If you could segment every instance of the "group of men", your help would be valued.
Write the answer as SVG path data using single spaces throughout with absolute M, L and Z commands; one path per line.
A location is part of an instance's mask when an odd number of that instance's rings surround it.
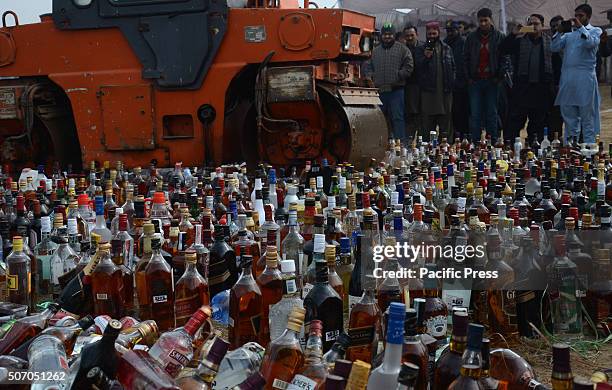
M 591 25 L 592 8 L 586 3 L 575 8 L 575 17 L 565 22 L 560 15 L 550 21 L 550 32 L 544 31 L 545 21 L 542 15 L 532 14 L 524 25 L 518 24 L 507 36 L 493 26 L 491 10 L 485 7 L 477 12 L 478 24 L 476 29 L 464 35 L 464 24 L 450 20 L 446 25 L 446 38 L 441 40 L 441 28 L 438 22 L 426 23 L 426 41 L 420 42 L 416 26 L 407 26 L 398 36 L 392 24 L 385 24 L 381 30 L 380 44 L 374 48 L 371 60 L 366 63 L 365 74 L 379 90 L 383 110 L 391 127 L 393 137 L 404 140 L 421 134 L 426 141 L 432 131 L 437 132 L 439 138 L 446 138 L 450 141 L 456 136 L 479 142 L 483 128 L 495 143 L 502 127 L 504 140 L 511 143 L 527 122 L 528 144 L 542 140 L 545 126 L 561 134 L 562 123 L 565 123 L 564 140 L 578 138 L 585 143 L 594 143 L 600 128 L 599 112 L 600 98 L 596 74 L 596 60 L 598 49 L 600 56 L 609 56 L 612 51 L 610 42 L 600 28 Z M 507 98 L 507 114 L 504 121 L 499 121 L 498 109 L 502 96 Z

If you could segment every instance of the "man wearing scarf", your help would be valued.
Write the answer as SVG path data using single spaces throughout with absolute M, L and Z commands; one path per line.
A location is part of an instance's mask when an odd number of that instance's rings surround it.
M 382 104 L 382 108 L 388 121 L 391 125 L 394 138 L 401 139 L 405 144 L 406 140 L 405 129 L 405 112 L 404 89 L 406 80 L 413 71 L 413 60 L 409 49 L 403 44 L 396 41 L 394 35 L 394 28 L 392 24 L 385 24 L 381 30 L 381 44 L 373 49 L 371 61 L 369 61 L 365 71 L 366 76 L 373 79 L 374 86 L 379 89 L 380 97 Z
M 423 117 L 423 140 L 429 140 L 430 131 L 436 131 L 439 127 L 439 139 L 446 138 L 451 142 L 452 136 L 452 128 L 451 124 L 452 114 L 452 95 L 455 78 L 455 66 L 452 49 L 445 43 L 440 40 L 440 27 L 438 22 L 430 22 L 426 24 L 427 43 L 416 49 L 416 67 L 421 89 L 421 110 Z
M 594 145 L 596 135 L 600 130 L 600 118 L 599 114 L 600 98 L 596 74 L 596 56 L 602 31 L 600 28 L 592 26 L 589 22 L 592 14 L 592 7 L 587 4 L 581 4 L 575 10 L 575 17 L 571 20 L 573 32 L 557 32 L 552 39 L 551 48 L 553 52 L 563 51 L 563 60 L 560 84 L 555 104 L 560 106 L 565 125 L 564 138 L 566 142 L 571 138 L 579 138 L 582 129 L 583 142 Z
M 529 119 L 527 130 L 528 136 L 528 145 L 532 145 L 535 140 L 542 140 L 546 117 L 548 109 L 552 103 L 553 89 L 553 73 L 551 43 L 550 36 L 542 33 L 544 22 L 544 16 L 537 14 L 533 14 L 529 17 L 528 24 L 534 31 L 527 33 L 521 33 L 522 27 L 519 23 L 513 30 L 502 42 L 500 49 L 502 53 L 511 55 L 513 59 L 513 86 L 510 97 L 510 108 L 508 124 L 509 135 L 504 134 L 505 139 L 512 140 L 520 135 L 520 131 Z

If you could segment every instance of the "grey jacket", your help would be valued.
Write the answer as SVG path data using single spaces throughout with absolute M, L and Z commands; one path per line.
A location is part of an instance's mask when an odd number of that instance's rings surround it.
M 385 92 L 404 87 L 406 81 L 413 71 L 414 66 L 412 56 L 409 49 L 404 45 L 395 41 L 392 46 L 388 48 L 384 48 L 382 44 L 374 48 L 371 59 L 366 65 L 365 74 L 373 79 L 375 85 L 381 92 Z
M 425 46 L 423 45 L 416 49 L 415 53 L 419 84 L 423 91 L 435 92 L 437 76 L 437 64 L 432 59 L 436 57 L 426 58 L 424 52 Z M 441 55 L 443 75 L 443 89 L 445 93 L 450 93 L 453 89 L 455 78 L 455 64 L 452 49 L 447 44 L 440 40 L 440 46 L 442 50 Z
M 478 80 L 478 70 L 480 51 L 480 30 L 478 29 L 467 35 L 464 50 L 464 65 L 467 79 L 472 80 Z M 489 40 L 489 62 L 491 77 L 503 77 L 500 65 L 499 67 L 500 57 L 500 52 L 499 47 L 505 35 L 501 32 L 493 27 L 491 28 Z

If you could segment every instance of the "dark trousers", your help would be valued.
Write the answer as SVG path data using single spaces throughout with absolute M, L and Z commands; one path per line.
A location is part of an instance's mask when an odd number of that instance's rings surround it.
M 453 90 L 452 124 L 454 133 L 454 137 L 466 138 L 470 139 L 469 124 L 469 97 L 467 87 Z M 448 139 L 450 143 L 452 140 Z
M 453 130 L 451 124 L 451 114 L 427 115 L 423 115 L 423 132 L 422 136 L 424 141 L 430 141 L 430 131 L 436 131 L 439 126 L 439 130 L 438 141 L 442 141 L 443 138 L 446 138 L 450 143 L 453 136 Z
M 380 92 L 380 99 L 382 103 L 382 109 L 392 129 L 390 136 L 396 139 L 399 139 L 406 143 L 405 126 L 406 128 L 404 114 L 405 110 L 404 93 L 404 89 L 402 88 L 387 92 Z
M 545 125 L 546 115 L 545 110 L 538 108 L 532 108 L 526 107 L 515 102 L 511 102 L 508 123 L 509 137 L 505 140 L 512 141 L 520 135 L 520 131 L 524 126 L 527 119 L 529 120 L 527 128 L 527 132 L 528 136 L 527 141 L 527 145 L 532 145 L 536 138 L 540 142 L 543 138 L 543 129 Z
M 470 104 L 470 122 L 471 142 L 480 142 L 481 131 L 483 123 L 486 132 L 491 138 L 494 143 L 498 136 L 498 124 L 497 109 L 499 85 L 497 81 L 492 79 L 474 81 L 468 88 Z

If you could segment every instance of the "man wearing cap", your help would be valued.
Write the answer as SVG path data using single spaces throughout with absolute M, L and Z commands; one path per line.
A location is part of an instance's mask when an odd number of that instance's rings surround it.
M 438 22 L 428 22 L 426 26 L 426 32 L 427 42 L 416 50 L 416 56 L 415 60 L 417 73 L 421 90 L 421 110 L 423 118 L 423 138 L 428 141 L 430 132 L 439 129 L 439 138 L 452 139 L 451 115 L 452 111 L 452 95 L 455 77 L 455 66 L 452 49 L 445 43 L 440 40 L 440 27 Z
M 415 137 L 422 126 L 421 116 L 420 89 L 416 69 L 406 81 L 405 92 L 405 103 L 407 128 L 406 130 L 410 136 Z M 418 32 L 416 27 L 412 25 L 409 25 L 404 28 L 404 33 L 406 44 L 411 53 L 413 60 L 416 56 L 416 49 L 422 45 L 423 43 L 418 40 Z
M 452 124 L 454 135 L 456 137 L 460 136 L 469 137 L 469 99 L 467 89 L 467 82 L 464 65 L 464 52 L 465 38 L 461 34 L 461 22 L 449 20 L 446 25 L 447 36 L 444 42 L 452 49 L 455 66 L 455 81 L 453 87 Z
M 394 35 L 394 28 L 392 24 L 385 24 L 381 30 L 381 44 L 374 48 L 371 60 L 369 61 L 365 71 L 366 76 L 372 79 L 375 87 L 379 89 L 383 112 L 391 126 L 392 130 L 392 137 L 406 142 L 405 127 L 404 87 L 406 80 L 413 71 L 413 60 L 409 49 L 403 44 L 396 41 Z
M 504 40 L 500 46 L 501 54 L 510 54 L 513 59 L 513 86 L 510 97 L 508 130 L 510 134 L 504 135 L 507 140 L 512 140 L 520 135 L 520 131 L 529 118 L 527 130 L 528 136 L 528 145 L 532 145 L 535 140 L 542 140 L 547 111 L 552 103 L 553 91 L 553 70 L 551 44 L 550 36 L 542 33 L 545 18 L 539 14 L 533 14 L 529 17 L 527 27 L 517 24 L 511 33 Z
M 560 84 L 555 104 L 560 106 L 565 125 L 564 139 L 579 138 L 581 129 L 584 143 L 594 144 L 596 135 L 600 130 L 600 98 L 596 75 L 596 55 L 600 41 L 601 29 L 593 26 L 589 23 L 592 13 L 592 7 L 587 4 L 582 4 L 575 8 L 575 17 L 571 20 L 572 26 L 572 32 L 557 32 L 552 39 L 551 49 L 556 52 L 563 51 L 563 60 Z

